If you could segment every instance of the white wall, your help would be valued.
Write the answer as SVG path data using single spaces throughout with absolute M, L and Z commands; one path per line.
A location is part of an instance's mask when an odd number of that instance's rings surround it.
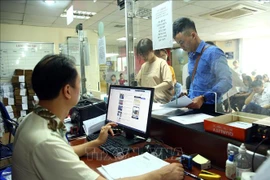
M 55 54 L 59 53 L 59 43 L 66 43 L 66 36 L 77 36 L 75 29 L 61 28 L 41 27 L 16 25 L 0 24 L 1 29 L 0 30 L 0 41 L 17 41 L 40 42 L 47 42 L 54 43 L 55 47 Z M 85 30 L 86 35 L 88 39 L 90 50 L 90 66 L 85 66 L 86 76 L 86 86 L 88 90 L 92 90 L 96 91 L 98 90 L 99 74 L 99 69 L 97 49 L 97 42 L 98 36 L 91 31 Z M 81 68 L 77 67 L 79 72 Z
M 249 38 L 245 38 L 240 40 L 240 56 L 242 71 L 245 73 L 250 74 L 252 70 L 256 70 L 257 74 L 263 75 L 264 73 L 269 74 L 269 63 L 270 59 L 269 54 L 269 49 L 270 35 L 265 37 Z

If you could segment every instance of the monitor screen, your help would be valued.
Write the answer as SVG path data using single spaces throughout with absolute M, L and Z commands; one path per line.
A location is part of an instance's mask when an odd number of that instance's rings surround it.
M 110 88 L 108 100 L 108 105 L 106 121 L 111 122 L 116 122 L 119 128 L 123 129 L 127 133 L 132 133 L 132 134 L 144 137 L 148 137 L 148 129 L 151 118 L 152 105 L 153 101 L 154 89 L 152 88 L 133 87 L 125 86 L 117 86 L 111 85 Z

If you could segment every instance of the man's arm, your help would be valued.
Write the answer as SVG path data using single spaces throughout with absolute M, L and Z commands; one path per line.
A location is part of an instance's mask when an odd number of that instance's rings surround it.
M 210 99 L 214 97 L 214 93 L 212 92 L 216 92 L 217 96 L 217 97 L 221 97 L 221 96 L 232 88 L 232 75 L 229 67 L 227 63 L 227 60 L 224 54 L 221 50 L 217 48 L 218 49 L 214 50 L 210 56 L 211 60 L 210 59 L 211 65 L 211 73 L 215 75 L 216 80 L 214 81 L 218 82 L 213 86 L 211 90 L 205 93 L 204 95 L 206 99 Z
M 184 171 L 183 166 L 179 163 L 173 163 L 168 165 L 167 165 L 159 169 L 142 175 L 138 176 L 123 178 L 119 179 L 122 180 L 163 180 L 167 179 L 180 180 L 184 179 Z M 99 180 L 106 180 L 102 177 L 100 176 L 96 179 Z
M 255 94 L 255 92 L 253 90 L 252 93 L 247 97 L 245 101 L 245 105 L 249 104 L 252 100 Z

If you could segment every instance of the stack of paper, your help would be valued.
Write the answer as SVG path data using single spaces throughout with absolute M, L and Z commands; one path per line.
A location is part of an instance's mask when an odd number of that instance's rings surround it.
M 111 180 L 128 177 L 141 175 L 161 168 L 162 167 L 169 164 L 169 163 L 162 160 L 146 152 L 146 153 L 133 157 L 117 162 L 104 166 L 97 168 L 98 170 L 106 179 Z
M 106 114 L 105 114 L 98 116 L 94 118 L 93 118 L 83 121 L 83 127 L 86 134 L 87 135 L 93 134 L 94 133 L 100 131 L 101 127 L 105 125 Z
M 213 116 L 207 114 L 201 113 L 197 113 L 199 114 L 193 114 L 178 116 L 173 116 L 168 118 L 179 123 L 187 125 L 189 124 L 193 124 L 197 123 L 204 122 L 205 119 L 213 117 Z

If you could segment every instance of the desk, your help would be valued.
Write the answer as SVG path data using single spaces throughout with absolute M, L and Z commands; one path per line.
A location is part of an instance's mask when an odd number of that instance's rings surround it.
M 235 145 L 240 146 L 242 142 L 229 138 L 204 131 L 203 123 L 199 123 L 195 124 L 187 125 L 180 124 L 169 119 L 165 116 L 160 116 L 152 115 L 151 125 L 150 132 L 150 136 L 160 140 L 166 144 L 172 147 L 177 147 L 182 148 L 184 153 L 189 154 L 198 153 L 212 161 L 211 164 L 218 167 L 218 168 L 225 169 L 225 163 L 227 159 L 227 144 L 230 143 Z M 245 143 L 246 149 L 253 151 L 258 143 L 259 142 L 251 142 Z M 270 144 L 266 145 L 261 145 L 257 152 L 266 155 L 266 151 L 270 148 Z
M 94 153 L 90 153 L 86 156 L 79 158 L 83 161 L 92 169 L 96 171 L 96 172 L 100 174 L 97 168 L 101 166 L 101 165 L 105 165 L 122 160 L 129 157 L 135 156 L 138 154 L 134 152 L 130 153 L 123 157 L 119 158 L 114 158 L 108 155 L 104 152 L 98 148 L 95 148 Z M 70 142 L 71 145 L 77 145 L 86 142 L 86 139 L 84 138 L 80 138 L 82 139 L 77 139 Z M 221 180 L 227 180 L 223 171 L 221 171 L 214 169 L 210 169 L 209 171 L 216 173 L 222 176 Z M 188 171 L 196 175 L 198 175 L 200 171 L 200 170 L 195 167 L 193 167 L 192 171 Z M 186 175 L 185 180 L 194 180 L 194 179 Z M 143 143 L 141 143 L 133 146 L 140 147 L 141 147 L 145 144 Z M 174 162 L 168 159 L 165 161 L 170 162 Z

